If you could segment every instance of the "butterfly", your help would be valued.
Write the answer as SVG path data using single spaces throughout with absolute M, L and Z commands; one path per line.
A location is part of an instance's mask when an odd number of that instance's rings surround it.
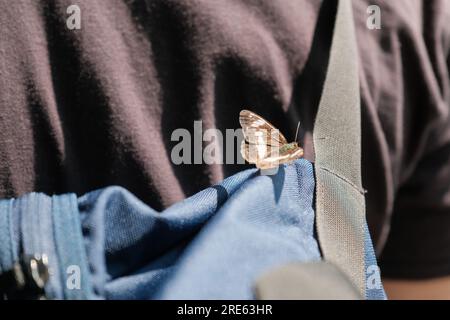
M 304 156 L 304 150 L 295 142 L 288 143 L 285 137 L 275 127 L 262 117 L 248 110 L 241 110 L 239 117 L 240 124 L 243 130 L 244 138 L 241 145 L 241 155 L 247 162 L 255 164 L 257 168 L 265 170 L 275 168 L 284 163 L 289 163 Z

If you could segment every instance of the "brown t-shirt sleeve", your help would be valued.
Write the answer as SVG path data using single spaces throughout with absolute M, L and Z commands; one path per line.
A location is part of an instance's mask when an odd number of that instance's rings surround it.
M 409 180 L 399 189 L 396 197 L 388 240 L 380 258 L 380 264 L 384 277 L 401 278 L 426 278 L 450 275 L 450 141 L 431 151 L 422 159 Z

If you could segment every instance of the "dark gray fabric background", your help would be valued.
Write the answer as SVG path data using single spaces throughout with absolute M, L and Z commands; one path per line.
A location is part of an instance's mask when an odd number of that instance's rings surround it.
M 336 6 L 334 1 L 292 0 L 166 0 L 50 0 L 0 0 L 0 198 L 12 197 L 33 191 L 52 193 L 75 192 L 79 194 L 112 184 L 123 185 L 154 208 L 162 209 L 245 167 L 241 165 L 172 165 L 169 152 L 176 143 L 170 141 L 172 130 L 179 128 L 193 129 L 193 121 L 203 119 L 205 128 L 239 128 L 238 114 L 245 106 L 270 120 L 291 140 L 299 118 L 303 125 L 302 137 L 309 137 L 323 82 Z M 449 67 L 450 29 L 449 0 L 412 0 L 378 1 L 353 1 L 361 68 L 360 73 L 362 103 L 363 151 L 363 184 L 367 191 L 367 211 L 369 226 L 381 259 L 381 265 L 385 276 L 426 277 L 450 274 L 450 100 Z M 66 29 L 66 7 L 77 3 L 82 9 L 82 30 L 73 31 Z M 379 4 L 382 10 L 382 30 L 366 29 L 368 4 Z

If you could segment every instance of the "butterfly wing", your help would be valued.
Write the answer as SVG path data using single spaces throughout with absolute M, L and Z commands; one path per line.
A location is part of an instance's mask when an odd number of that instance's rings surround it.
M 252 144 L 244 140 L 241 144 L 241 154 L 244 159 L 248 162 L 250 163 L 257 164 L 263 159 L 271 156 L 271 154 L 274 154 L 273 149 L 278 147 L 274 147 L 263 144 Z
M 287 143 L 285 137 L 271 124 L 266 120 L 260 116 L 248 110 L 242 110 L 240 113 L 239 119 L 241 126 L 243 130 L 244 137 L 247 142 L 251 144 L 272 146 L 279 147 Z
M 289 163 L 300 158 L 304 156 L 304 150 L 300 147 L 297 146 L 295 149 L 291 150 L 287 153 L 274 155 L 269 155 L 269 156 L 259 160 L 260 161 L 256 162 L 256 166 L 260 169 L 269 169 L 274 168 L 284 163 Z
M 262 117 L 248 110 L 242 110 L 239 117 L 240 123 L 243 129 L 244 139 L 241 145 L 241 153 L 243 157 L 247 162 L 256 164 L 257 167 L 261 169 L 268 169 L 276 167 L 281 164 L 290 162 L 303 156 L 303 149 L 297 146 L 284 152 L 280 152 L 280 148 L 288 143 L 283 135 L 275 127 Z

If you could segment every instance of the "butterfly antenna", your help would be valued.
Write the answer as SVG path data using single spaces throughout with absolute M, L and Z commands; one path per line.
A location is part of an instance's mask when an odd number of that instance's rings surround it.
M 300 122 L 299 120 L 296 131 L 295 140 L 293 141 L 297 141 L 299 130 L 300 126 Z

